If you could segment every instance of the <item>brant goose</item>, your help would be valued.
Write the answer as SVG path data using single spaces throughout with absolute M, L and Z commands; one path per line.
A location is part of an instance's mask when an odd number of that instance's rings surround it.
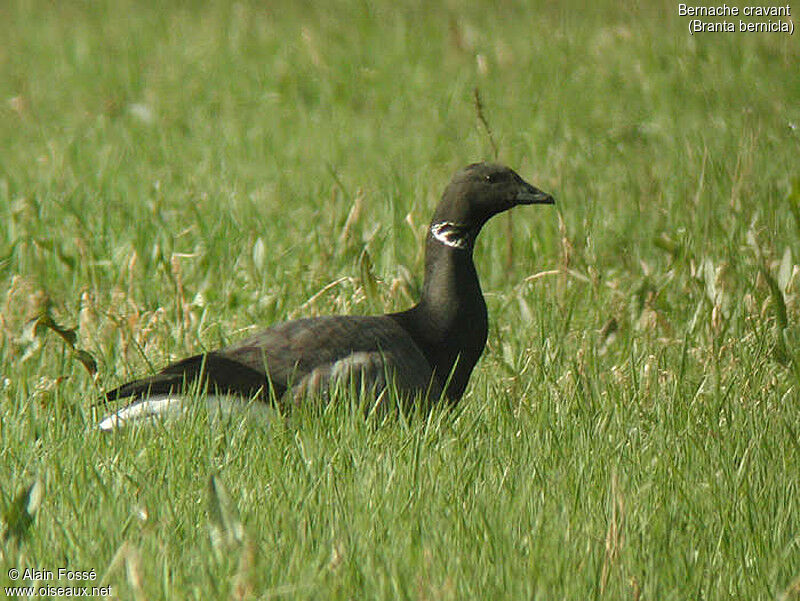
M 236 344 L 170 364 L 155 375 L 132 381 L 106 393 L 106 401 L 132 397 L 135 401 L 103 419 L 98 426 L 105 430 L 185 409 L 187 389 L 193 385 L 230 405 L 250 401 L 268 401 L 273 395 L 279 404 L 296 403 L 309 396 L 324 396 L 335 383 L 353 384 L 379 402 L 390 378 L 396 391 L 406 402 L 416 398 L 434 401 L 442 397 L 455 404 L 463 395 L 473 368 L 484 349 L 488 330 L 487 310 L 473 261 L 474 242 L 483 225 L 493 216 L 521 204 L 553 204 L 555 199 L 527 183 L 509 167 L 488 163 L 475 163 L 455 173 L 436 209 L 427 235 L 423 291 L 419 303 L 406 311 L 378 316 L 327 316 L 280 323 Z

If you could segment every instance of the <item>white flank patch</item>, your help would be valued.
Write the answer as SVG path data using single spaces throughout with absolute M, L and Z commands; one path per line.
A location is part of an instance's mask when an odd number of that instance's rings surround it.
M 382 375 L 383 371 L 381 356 L 371 352 L 355 352 L 333 363 L 331 371 L 331 379 L 339 379 L 345 382 L 352 375 L 361 372 L 367 372 L 372 376 L 372 372 Z
M 228 416 L 239 412 L 268 422 L 273 411 L 270 406 L 260 401 L 250 401 L 238 396 L 228 395 L 208 395 L 201 398 L 176 395 L 158 395 L 137 401 L 103 418 L 98 424 L 98 429 L 109 432 L 133 425 L 148 425 L 156 421 L 184 417 L 191 410 L 204 401 L 209 414 L 213 418 Z
M 468 249 L 470 240 L 467 232 L 464 227 L 451 222 L 440 222 L 432 225 L 430 229 L 432 236 L 438 241 L 452 248 L 464 249 Z

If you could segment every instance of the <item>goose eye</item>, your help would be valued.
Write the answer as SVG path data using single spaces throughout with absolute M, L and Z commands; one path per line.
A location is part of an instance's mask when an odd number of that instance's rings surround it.
M 484 178 L 484 180 L 488 183 L 496 183 L 502 180 L 504 175 L 503 173 L 497 172 L 498 173 L 493 173 L 487 174 Z

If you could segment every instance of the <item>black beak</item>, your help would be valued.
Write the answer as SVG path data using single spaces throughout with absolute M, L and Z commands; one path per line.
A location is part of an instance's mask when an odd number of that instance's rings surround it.
M 531 204 L 554 204 L 555 202 L 554 198 L 549 194 L 538 189 L 525 182 L 521 182 L 520 186 L 514 199 L 515 203 L 524 205 Z

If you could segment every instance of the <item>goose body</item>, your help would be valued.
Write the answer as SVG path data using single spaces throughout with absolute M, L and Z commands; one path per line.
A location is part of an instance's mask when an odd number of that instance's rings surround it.
M 104 394 L 107 401 L 130 397 L 134 401 L 100 421 L 99 428 L 109 430 L 157 416 L 182 411 L 188 386 L 199 385 L 221 403 L 261 402 L 273 397 L 283 404 L 297 403 L 308 397 L 323 397 L 337 384 L 351 385 L 377 399 L 385 392 L 391 378 L 393 388 L 405 400 L 423 399 L 433 402 L 443 397 L 454 404 L 463 396 L 469 377 L 485 346 L 488 329 L 487 311 L 472 257 L 475 239 L 485 223 L 494 215 L 521 204 L 553 204 L 553 198 L 529 184 L 507 166 L 477 162 L 455 173 L 436 209 L 427 235 L 424 283 L 420 301 L 407 311 L 375 316 L 327 316 L 280 323 L 233 345 L 172 363 L 154 375 L 131 381 Z

